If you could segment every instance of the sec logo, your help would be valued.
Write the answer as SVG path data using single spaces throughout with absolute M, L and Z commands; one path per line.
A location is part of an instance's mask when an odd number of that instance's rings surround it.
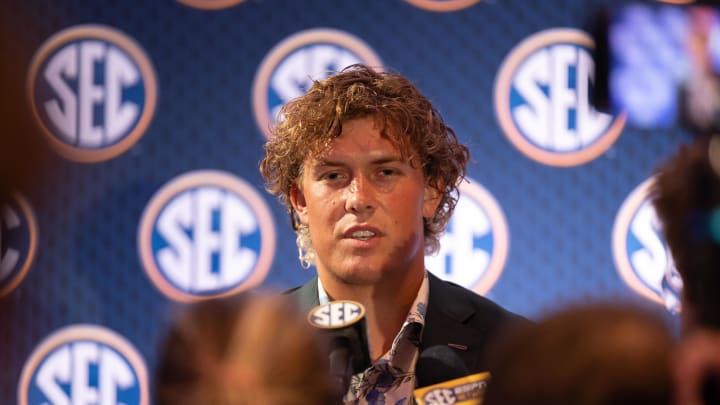
M 660 304 L 665 304 L 671 311 L 675 312 L 679 311 L 678 289 L 681 282 L 674 267 L 674 262 L 662 234 L 659 221 L 648 195 L 653 179 L 649 178 L 633 190 L 623 203 L 619 210 L 614 223 L 612 238 L 612 249 L 617 271 L 625 283 L 634 291 L 647 299 Z
M 318 328 L 325 329 L 337 329 L 349 326 L 363 319 L 365 312 L 364 306 L 358 302 L 347 300 L 336 300 L 317 306 L 311 310 L 307 317 L 310 324 Z
M 424 403 L 430 405 L 453 405 L 458 403 L 458 400 L 453 390 L 448 388 L 438 388 L 426 393 L 423 397 Z
M 275 119 L 281 119 L 277 115 L 282 105 L 306 92 L 315 80 L 320 80 L 353 64 L 362 63 L 377 69 L 382 66 L 380 59 L 366 43 L 349 33 L 332 29 L 311 29 L 294 34 L 275 46 L 263 60 L 256 74 L 253 85 L 253 103 L 255 119 L 261 131 L 267 137 L 271 136 L 269 130 Z
M 108 329 L 93 325 L 75 325 L 59 330 L 44 340 L 31 354 L 22 371 L 18 388 L 18 403 L 22 405 L 43 404 L 60 404 L 149 405 L 148 376 L 145 363 L 133 345 L 123 337 Z
M 7 295 L 17 287 L 26 276 L 34 260 L 37 248 L 37 222 L 31 206 L 23 196 L 17 193 L 13 193 L 7 198 L 0 199 L 0 297 Z
M 589 92 L 594 70 L 594 63 L 590 51 L 594 44 L 590 36 L 581 31 L 573 29 L 550 29 L 538 33 L 524 40 L 513 49 L 503 62 L 496 79 L 494 93 L 496 114 L 503 132 L 512 144 L 522 153 L 537 162 L 552 166 L 575 166 L 591 161 L 606 151 L 621 134 L 625 121 L 625 115 L 614 116 L 596 111 L 589 103 Z
M 460 185 L 460 196 L 454 212 L 445 233 L 441 238 L 439 252 L 435 255 L 426 257 L 426 267 L 436 276 L 463 286 L 480 294 L 488 292 L 496 282 L 502 272 L 508 253 L 509 240 L 507 223 L 500 207 L 492 195 L 473 180 L 468 179 Z
M 140 222 L 138 241 L 141 260 L 148 275 L 157 288 L 169 298 L 179 301 L 190 301 L 232 294 L 259 285 L 265 278 L 270 268 L 275 250 L 275 228 L 270 211 L 257 191 L 245 181 L 223 172 L 206 170 L 190 172 L 173 179 L 155 194 L 147 206 Z
M 149 59 L 139 45 L 132 39 L 114 28 L 98 25 L 79 25 L 59 32 L 46 41 L 36 53 L 32 61 L 28 79 L 28 90 L 31 107 L 36 119 L 56 150 L 66 158 L 81 162 L 98 162 L 118 156 L 136 143 L 145 132 L 155 111 L 157 93 L 155 73 Z

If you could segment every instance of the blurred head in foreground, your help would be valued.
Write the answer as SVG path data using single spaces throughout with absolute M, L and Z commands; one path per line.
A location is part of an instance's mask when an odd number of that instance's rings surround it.
M 336 404 L 338 398 L 328 374 L 326 356 L 321 354 L 321 343 L 309 324 L 283 296 L 269 296 L 246 293 L 235 297 L 209 300 L 190 305 L 173 323 L 160 348 L 154 395 L 156 405 L 199 405 L 204 404 L 227 405 L 253 404 L 266 405 Z
M 670 376 L 670 363 L 674 342 L 662 320 L 637 309 L 603 304 L 566 309 L 549 316 L 536 324 L 525 324 L 501 336 L 489 350 L 492 373 L 483 404 L 488 405 L 544 404 L 591 405 L 669 404 L 671 399 Z
M 658 168 L 651 191 L 652 201 L 662 227 L 662 231 L 672 255 L 677 272 L 680 276 L 681 316 L 683 327 L 683 336 L 674 359 L 674 383 L 676 403 L 686 405 L 720 403 L 720 134 L 696 136 L 692 143 L 681 147 Z
M 652 201 L 662 226 L 662 231 L 672 255 L 678 272 L 682 279 L 682 318 L 685 329 L 691 329 L 697 326 L 708 326 L 720 329 L 720 175 L 720 136 L 711 136 L 699 137 L 691 144 L 683 146 L 657 170 L 651 191 Z

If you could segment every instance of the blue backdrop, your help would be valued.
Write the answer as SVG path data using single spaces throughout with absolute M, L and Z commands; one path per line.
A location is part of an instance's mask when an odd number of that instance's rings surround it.
M 312 0 L 167 0 L 157 1 L 10 0 L 0 5 L 7 62 L 21 66 L 21 76 L 12 79 L 20 90 L 17 103 L 27 108 L 39 135 L 52 150 L 52 166 L 41 187 L 18 191 L 3 209 L 0 237 L 0 403 L 36 404 L 84 396 L 112 403 L 147 403 L 157 344 L 176 306 L 208 297 L 231 294 L 254 287 L 280 290 L 304 283 L 315 271 L 301 269 L 285 208 L 265 191 L 258 170 L 268 127 L 279 105 L 306 90 L 310 80 L 357 61 L 395 71 L 414 80 L 470 149 L 473 157 L 458 207 L 439 256 L 427 259 L 429 270 L 484 294 L 509 309 L 532 318 L 569 303 L 619 298 L 648 304 L 665 314 L 663 276 L 671 263 L 645 193 L 653 169 L 691 136 L 676 126 L 644 130 L 627 125 L 623 112 L 598 112 L 589 102 L 594 69 L 592 23 L 600 10 L 627 1 L 577 0 L 386 0 L 348 1 Z M 4 133 L 0 136 L 23 137 L 24 133 Z

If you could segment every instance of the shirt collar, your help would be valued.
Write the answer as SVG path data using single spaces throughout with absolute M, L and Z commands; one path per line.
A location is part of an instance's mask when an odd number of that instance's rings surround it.
M 417 322 L 424 326 L 425 318 L 429 296 L 429 279 L 427 270 L 425 270 L 423 280 L 403 326 L 411 322 Z M 322 282 L 318 276 L 317 281 L 319 305 L 328 303 L 330 301 L 329 297 L 322 284 Z
M 412 324 L 419 324 L 421 331 L 424 327 L 425 323 L 425 318 L 429 297 L 429 280 L 428 271 L 425 269 L 423 280 L 411 307 L 405 320 L 389 351 L 384 354 L 376 363 L 381 362 L 387 362 L 394 357 L 397 350 L 397 341 L 403 330 Z M 322 305 L 330 301 L 329 297 L 323 286 L 319 276 L 317 282 L 319 303 Z M 412 362 L 410 371 L 414 371 L 415 362 Z

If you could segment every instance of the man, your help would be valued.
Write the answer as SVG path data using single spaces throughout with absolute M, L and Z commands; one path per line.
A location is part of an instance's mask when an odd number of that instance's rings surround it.
M 281 111 L 281 120 L 273 129 L 260 170 L 271 193 L 278 194 L 286 206 L 296 233 L 301 262 L 304 267 L 316 266 L 317 278 L 288 293 L 298 300 L 303 310 L 309 310 L 318 304 L 340 299 L 357 301 L 365 307 L 368 345 L 373 366 L 353 378 L 345 402 L 399 404 L 411 403 L 415 380 L 415 366 L 420 352 L 425 348 L 439 345 L 452 347 L 462 359 L 471 373 L 486 371 L 480 355 L 486 341 L 502 326 L 511 321 L 524 319 L 461 287 L 438 279 L 425 269 L 424 254 L 436 252 L 443 232 L 457 201 L 457 186 L 464 176 L 469 153 L 431 104 L 409 80 L 397 74 L 377 72 L 365 66 L 354 65 L 322 81 L 315 82 L 306 94 L 286 104 Z
M 692 144 L 685 145 L 658 169 L 651 191 L 652 201 L 661 223 L 663 232 L 682 282 L 682 310 L 681 317 L 683 333 L 674 368 L 676 403 L 690 405 L 703 403 L 703 395 L 706 403 L 716 403 L 720 398 L 720 135 L 697 136 Z

